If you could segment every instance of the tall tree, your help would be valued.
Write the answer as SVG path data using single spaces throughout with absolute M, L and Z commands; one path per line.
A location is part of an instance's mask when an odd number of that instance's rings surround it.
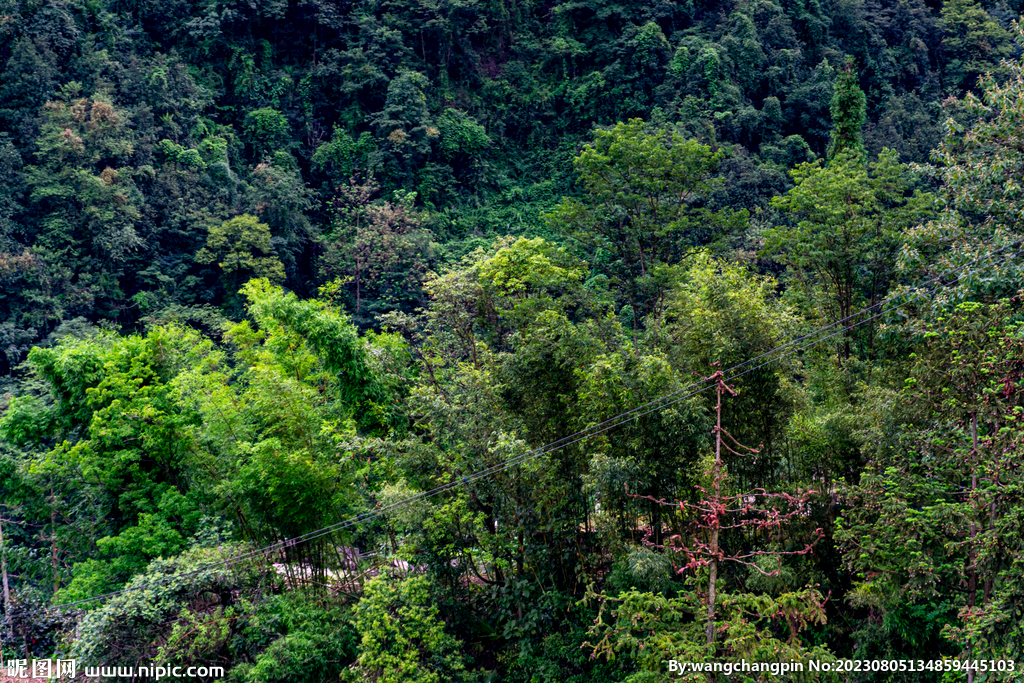
M 270 227 L 253 216 L 245 214 L 209 227 L 206 244 L 194 257 L 197 262 L 203 264 L 216 264 L 220 271 L 228 301 L 235 302 L 236 312 L 240 304 L 238 293 L 241 286 L 251 278 L 264 278 L 277 283 L 286 279 L 283 265 L 275 253 L 272 245 Z
M 963 299 L 990 300 L 1014 295 L 1024 282 L 1024 274 L 1019 259 L 1011 258 L 1016 250 L 1013 246 L 1024 234 L 1024 197 L 1021 193 L 1020 179 L 1024 173 L 1024 155 L 1016 140 L 1024 118 L 1024 59 L 1007 62 L 1010 77 L 1002 82 L 994 76 L 984 76 L 979 82 L 982 91 L 979 96 L 969 92 L 957 104 L 965 115 L 963 124 L 952 118 L 946 124 L 947 135 L 933 155 L 934 163 L 920 168 L 941 182 L 941 198 L 945 208 L 936 219 L 909 233 L 906 247 L 901 254 L 901 266 L 909 271 L 931 277 L 940 272 L 967 275 L 954 286 L 946 288 L 927 300 L 927 309 L 933 302 L 946 309 Z M 963 274 L 963 265 L 980 259 L 980 263 Z M 1018 39 L 1024 34 L 1024 27 L 1018 27 Z
M 422 227 L 423 219 L 413 206 L 416 198 L 415 193 L 396 192 L 391 201 L 375 199 L 381 187 L 372 180 L 361 184 L 353 179 L 351 183 L 338 188 L 333 204 L 333 223 L 324 236 L 325 249 L 319 265 L 320 275 L 325 280 L 344 278 L 354 301 L 354 317 L 361 323 L 371 318 L 365 311 L 368 305 L 373 313 L 382 313 L 402 305 L 411 306 L 421 295 L 420 286 L 432 256 L 431 234 Z
M 934 199 L 930 194 L 911 189 L 910 169 L 898 161 L 894 152 L 886 150 L 873 162 L 865 166 L 860 151 L 847 148 L 842 151 L 825 167 L 819 161 L 801 164 L 791 172 L 797 185 L 785 195 L 773 199 L 772 205 L 789 214 L 793 223 L 771 229 L 766 236 L 766 251 L 788 266 L 804 297 L 805 305 L 819 308 L 825 320 L 832 322 L 847 319 L 860 305 L 874 306 L 882 300 L 892 283 L 897 254 L 904 232 L 933 212 Z M 852 353 L 852 334 L 848 329 L 840 343 L 841 355 L 847 359 Z M 869 353 L 873 340 L 873 324 L 865 340 Z
M 611 274 L 620 292 L 621 300 L 632 308 L 637 322 L 655 307 L 666 286 L 658 277 L 658 266 L 678 263 L 699 246 L 709 244 L 746 221 L 746 210 L 712 209 L 709 205 L 710 194 L 723 181 L 715 175 L 724 152 L 685 138 L 675 131 L 653 129 L 638 118 L 609 129 L 596 131 L 593 142 L 586 144 L 574 162 L 584 194 L 581 199 L 567 198 L 545 218 L 551 226 L 576 240 L 602 268 Z
M 1014 657 L 1020 650 L 1020 621 L 1010 616 L 1024 593 L 1019 537 L 1023 469 L 1019 465 L 1021 394 L 1017 388 L 1024 371 L 1024 349 L 1019 333 L 1019 304 L 1006 300 L 993 305 L 971 302 L 960 303 L 952 313 L 923 326 L 908 378 L 896 396 L 880 391 L 868 412 L 898 410 L 894 415 L 882 414 L 866 422 L 861 438 L 872 459 L 857 484 L 850 486 L 837 538 L 854 570 L 858 585 L 849 600 L 892 615 L 889 622 L 904 633 L 895 633 L 906 647 L 934 645 L 940 630 L 966 660 Z M 929 623 L 907 624 L 913 613 L 932 613 Z
M 859 84 L 858 75 L 852 57 L 847 59 L 845 66 L 840 70 L 835 82 L 831 106 L 833 128 L 828 148 L 828 158 L 831 159 L 847 149 L 855 155 L 864 155 L 864 148 L 862 131 L 866 115 L 866 97 Z
M 719 570 L 725 563 L 736 563 L 764 576 L 779 577 L 784 556 L 807 555 L 820 537 L 821 530 L 810 531 L 805 544 L 759 550 L 749 548 L 748 535 L 771 534 L 785 524 L 804 518 L 813 491 L 799 494 L 769 493 L 764 489 L 738 490 L 729 485 L 725 456 L 731 461 L 756 456 L 760 450 L 741 445 L 722 426 L 723 395 L 735 395 L 720 369 L 705 379 L 714 383 L 716 393 L 713 455 L 704 461 L 708 468 L 697 487 L 700 501 L 651 501 L 679 511 L 674 533 L 653 547 L 670 555 L 676 572 L 688 574 L 688 588 L 696 593 L 669 600 L 632 589 L 620 597 L 595 595 L 603 603 L 589 634 L 602 637 L 594 644 L 587 643 L 596 655 L 612 657 L 623 650 L 639 658 L 646 670 L 668 651 L 685 652 L 687 659 L 715 660 L 753 650 L 799 660 L 812 656 L 827 656 L 827 651 L 815 648 L 805 652 L 797 634 L 810 623 L 825 623 L 823 596 L 813 588 L 787 593 L 776 601 L 769 596 L 735 593 L 719 595 Z M 771 618 L 783 620 L 789 630 L 787 642 L 771 636 Z M 743 548 L 726 552 L 724 540 L 727 534 Z M 607 602 L 612 602 L 610 623 L 603 620 Z M 698 681 L 704 677 L 698 672 L 689 679 Z M 654 652 L 640 653 L 646 643 Z M 706 592 L 696 586 L 706 581 Z M 715 681 L 713 672 L 705 680 Z

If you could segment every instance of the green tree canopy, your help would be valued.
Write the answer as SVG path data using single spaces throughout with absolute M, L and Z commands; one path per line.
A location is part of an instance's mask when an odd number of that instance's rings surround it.
M 665 286 L 655 280 L 656 265 L 677 263 L 697 247 L 711 242 L 744 222 L 746 211 L 714 210 L 709 205 L 710 193 L 723 181 L 715 175 L 724 154 L 672 131 L 651 129 L 639 118 L 619 123 L 609 130 L 599 130 L 574 161 L 583 193 L 581 198 L 567 198 L 545 218 L 550 225 L 576 240 L 594 261 L 611 274 L 620 290 L 621 300 L 639 313 L 652 310 Z

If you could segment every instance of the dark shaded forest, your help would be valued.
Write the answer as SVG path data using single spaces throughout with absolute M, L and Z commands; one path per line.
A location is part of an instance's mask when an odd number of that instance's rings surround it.
M 1 652 L 4 659 L 75 658 L 80 667 L 218 666 L 235 682 L 628 682 L 727 680 L 719 674 L 669 672 L 668 662 L 877 661 L 876 671 L 791 675 L 790 680 L 1024 681 L 1024 399 L 1024 272 L 1022 268 L 1024 76 L 1020 3 L 955 0 L 758 0 L 636 3 L 497 0 L 163 0 L 0 0 L 0 498 Z M 769 672 L 746 672 L 736 680 L 776 681 Z

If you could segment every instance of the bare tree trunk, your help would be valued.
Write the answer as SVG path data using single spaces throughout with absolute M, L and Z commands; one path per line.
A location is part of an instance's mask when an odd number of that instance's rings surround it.
M 357 316 L 360 312 L 361 300 L 361 275 L 360 268 L 357 263 L 356 272 L 356 312 Z
M 975 541 L 977 534 L 977 525 L 972 514 L 969 528 L 970 540 L 968 546 L 968 592 L 967 601 L 969 607 L 974 607 L 976 603 L 977 579 L 977 569 L 976 564 Z M 977 473 L 976 468 L 978 441 L 977 436 L 977 415 L 973 414 L 971 423 L 972 435 L 972 465 L 970 494 L 971 498 L 971 507 L 973 510 L 974 496 L 977 487 Z

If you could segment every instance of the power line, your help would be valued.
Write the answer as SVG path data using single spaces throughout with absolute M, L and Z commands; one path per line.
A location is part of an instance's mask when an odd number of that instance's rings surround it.
M 458 487 L 607 432 L 622 425 L 695 396 L 715 386 L 704 378 L 670 393 L 525 453 L 431 489 L 331 525 L 240 554 L 215 563 L 156 581 L 132 586 L 91 597 L 49 607 L 46 611 L 63 610 L 100 600 L 104 600 L 222 567 L 226 568 L 237 563 L 318 539 L 336 532 L 377 518 L 385 512 L 433 497 Z M 886 308 L 883 301 L 864 308 L 842 319 L 826 325 L 727 369 L 723 381 L 729 382 L 880 317 L 907 304 L 926 293 L 921 288 L 937 282 L 935 290 L 952 285 L 969 276 L 973 271 L 962 274 L 950 281 L 940 282 L 943 278 L 985 258 L 990 258 L 1009 248 L 1020 246 L 1021 241 L 1006 245 L 984 257 L 980 256 L 946 273 L 932 278 L 918 285 L 918 290 L 902 302 Z M 796 344 L 851 320 L 877 308 L 882 309 L 866 318 L 814 339 L 799 347 L 791 348 Z M 1013 257 L 1012 253 L 992 263 L 984 265 L 980 269 L 996 265 Z M 763 362 L 740 372 L 735 372 L 757 361 L 768 358 Z M 768 357 L 788 347 L 792 349 L 774 358 Z M 7 619 L 28 612 L 23 611 L 10 614 Z M 702 384 L 706 385 L 688 393 L 683 393 Z
M 158 581 L 130 587 L 48 608 L 48 610 L 64 609 L 132 592 L 220 567 L 226 567 L 244 560 L 315 540 L 349 527 L 377 518 L 386 511 L 430 498 L 465 484 L 494 474 L 527 461 L 591 438 L 651 413 L 663 409 L 699 394 L 713 386 L 709 384 L 686 395 L 678 396 L 683 392 L 707 381 L 702 379 L 683 388 L 543 446 L 435 488 L 314 531 L 247 552 L 217 563 Z M 728 382 L 866 323 L 905 305 L 924 293 L 919 291 L 908 299 L 849 326 L 840 329 L 754 367 L 728 376 L 723 380 Z M 880 306 L 881 302 L 865 308 L 841 320 L 822 327 L 749 360 L 731 367 L 724 372 L 729 373 L 851 319 Z M 951 285 L 969 275 L 965 273 L 941 286 Z M 953 270 L 962 270 L 983 257 L 979 257 Z M 938 281 L 943 276 L 938 276 L 922 283 L 919 287 Z M 1011 254 L 988 265 L 995 265 L 1011 258 Z M 997 250 L 991 256 L 1020 243 L 1016 243 Z

